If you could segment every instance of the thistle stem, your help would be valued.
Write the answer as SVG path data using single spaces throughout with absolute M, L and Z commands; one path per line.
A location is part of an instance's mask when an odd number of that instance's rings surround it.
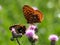
M 19 45 L 20 45 L 20 43 L 17 37 L 16 40 L 18 44 Z
M 51 42 L 51 45 L 55 45 L 55 41 L 53 39 Z
M 31 43 L 31 45 L 35 45 L 35 43 Z

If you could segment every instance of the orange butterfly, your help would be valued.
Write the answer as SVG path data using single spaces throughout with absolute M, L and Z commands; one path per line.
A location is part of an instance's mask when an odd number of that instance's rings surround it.
M 35 10 L 31 7 L 27 5 L 24 5 L 23 8 L 23 12 L 25 17 L 27 21 L 27 23 L 33 24 L 31 23 L 37 23 L 42 22 L 43 18 L 43 14 L 38 10 Z

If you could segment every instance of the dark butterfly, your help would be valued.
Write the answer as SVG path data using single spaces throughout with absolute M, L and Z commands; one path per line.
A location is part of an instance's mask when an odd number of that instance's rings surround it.
M 9 30 L 12 30 L 13 27 L 18 35 L 20 33 L 24 34 L 26 29 L 27 28 L 23 25 L 14 25 L 12 26 L 11 27 L 10 25 Z

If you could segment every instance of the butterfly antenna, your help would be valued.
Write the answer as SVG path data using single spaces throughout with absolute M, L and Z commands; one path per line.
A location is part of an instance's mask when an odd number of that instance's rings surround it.
M 16 40 L 18 44 L 19 45 L 20 45 L 20 43 L 17 37 Z

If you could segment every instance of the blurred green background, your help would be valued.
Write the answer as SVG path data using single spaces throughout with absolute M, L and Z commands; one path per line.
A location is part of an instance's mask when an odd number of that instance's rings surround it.
M 50 40 L 49 42 L 48 38 L 50 34 L 55 34 L 59 36 L 60 36 L 60 0 L 0 0 L 0 45 L 18 45 L 16 41 L 12 41 L 10 40 L 11 36 L 11 31 L 10 33 L 9 28 L 11 25 L 18 24 L 22 24 L 28 26 L 28 24 L 27 24 L 23 14 L 22 7 L 26 4 L 30 6 L 37 7 L 44 15 L 44 21 L 43 19 L 42 23 L 40 23 L 37 25 L 39 30 L 38 31 L 37 35 L 39 36 L 39 39 L 37 43 L 35 44 L 38 45 L 50 45 Z M 31 45 L 26 36 L 24 35 L 20 40 L 19 38 L 21 45 Z M 56 44 L 56 45 L 60 45 L 60 39 Z

